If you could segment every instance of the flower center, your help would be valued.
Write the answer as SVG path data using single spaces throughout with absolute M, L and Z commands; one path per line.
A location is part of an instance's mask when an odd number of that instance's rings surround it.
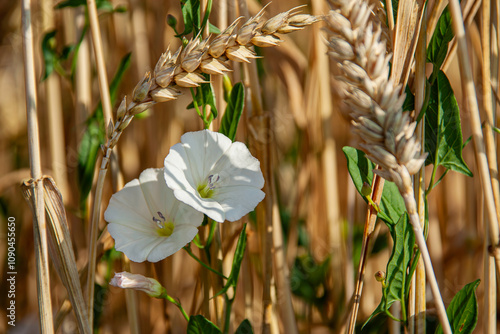
M 156 223 L 157 227 L 157 231 L 156 231 L 158 235 L 163 237 L 167 237 L 171 236 L 174 230 L 175 226 L 176 225 L 172 222 L 168 221 L 167 222 L 163 214 L 159 211 L 157 213 L 160 219 L 157 218 L 153 216 L 152 220 Z
M 205 183 L 200 184 L 197 189 L 199 193 L 202 198 L 211 198 L 214 194 L 217 183 L 220 179 L 220 176 L 217 174 L 212 174 L 214 175 L 209 175 L 207 179 L 207 182 Z

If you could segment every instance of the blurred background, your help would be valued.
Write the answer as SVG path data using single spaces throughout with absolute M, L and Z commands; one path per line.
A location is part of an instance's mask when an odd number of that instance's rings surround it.
M 299 331 L 303 333 L 339 333 L 346 319 L 348 304 L 353 292 L 360 252 L 366 206 L 356 191 L 348 174 L 342 146 L 357 146 L 335 78 L 336 68 L 328 59 L 324 33 L 320 22 L 301 31 L 283 36 L 284 42 L 276 47 L 256 50 L 263 57 L 257 60 L 261 93 L 265 114 L 271 121 L 271 133 L 264 133 L 253 125 L 250 112 L 245 111 L 238 129 L 237 140 L 248 144 L 251 136 L 264 143 L 271 141 L 271 167 L 275 177 L 274 194 L 285 241 L 282 249 L 289 269 L 294 308 Z M 99 140 L 94 114 L 99 102 L 99 93 L 90 33 L 86 32 L 84 6 L 55 8 L 59 1 L 32 0 L 38 96 L 38 112 L 43 173 L 54 177 L 63 197 L 78 266 L 83 267 L 87 260 L 90 198 L 83 188 L 91 189 L 93 169 L 83 171 L 86 161 L 95 161 L 98 150 L 86 158 L 81 155 L 82 146 Z M 33 333 L 38 328 L 32 214 L 20 191 L 21 180 L 30 179 L 24 90 L 20 1 L 0 0 L 0 244 L 5 245 L 8 216 L 16 219 L 17 320 L 15 329 L 6 324 L 7 290 L 7 247 L 0 247 L 0 332 Z M 477 177 L 471 178 L 451 172 L 431 194 L 429 201 L 429 247 L 445 304 L 466 284 L 483 276 L 482 204 Z M 146 71 L 152 70 L 162 52 L 179 47 L 180 42 L 165 21 L 168 14 L 178 18 L 177 30 L 182 31 L 181 3 L 176 0 L 114 0 L 102 3 L 99 14 L 108 79 L 113 78 L 122 60 L 131 52 L 130 62 L 118 87 L 114 111 L 124 95 L 131 93 Z M 170 147 L 179 141 L 184 132 L 203 129 L 203 125 L 195 111 L 186 109 L 192 98 L 186 89 L 178 100 L 157 105 L 133 121 L 125 131 L 117 147 L 119 163 L 125 183 L 137 177 L 144 168 L 161 167 Z M 199 314 L 203 294 L 197 284 L 202 268 L 184 252 L 180 252 L 156 265 L 131 263 L 131 271 L 158 279 L 190 314 Z M 262 319 L 262 251 L 255 224 L 251 215 L 242 221 L 250 221 L 247 252 L 237 289 L 232 321 L 236 325 L 248 317 L 257 333 Z M 123 290 L 107 285 L 112 274 L 123 270 L 120 254 L 107 249 L 98 265 L 96 308 L 99 333 L 129 333 Z M 381 297 L 381 287 L 372 274 L 384 270 L 392 248 L 390 235 L 383 223 L 379 223 L 379 232 L 368 262 L 358 321 L 364 322 L 377 306 Z M 175 307 L 140 293 L 138 299 L 141 333 L 184 333 L 187 324 Z M 318 15 L 327 14 L 329 5 L 324 1 L 275 0 L 266 9 L 266 18 L 303 4 L 302 12 Z M 234 0 L 215 0 L 209 22 L 222 29 L 241 15 Z M 225 273 L 229 271 L 240 222 L 226 223 L 221 226 Z M 461 108 L 464 141 L 470 136 L 456 64 L 452 60 L 447 72 Z M 66 296 L 65 289 L 52 267 L 51 279 L 54 314 L 59 310 Z M 248 85 L 245 69 L 241 64 L 235 64 L 229 76 L 233 84 L 242 81 Z M 71 311 L 60 324 L 59 333 L 72 333 L 78 331 Z M 225 109 L 221 78 L 213 77 L 219 112 Z M 471 20 L 470 36 L 475 70 L 480 72 L 473 42 L 478 38 L 476 22 Z M 283 320 L 280 316 L 280 295 L 274 291 L 276 328 L 283 333 Z M 268 1 L 247 0 L 250 15 L 255 15 Z M 465 162 L 474 173 L 475 168 L 472 145 L 464 149 Z M 104 195 L 103 212 L 114 190 L 109 176 Z M 386 319 L 381 319 L 375 333 L 388 332 L 390 327 Z M 476 332 L 481 333 L 482 288 L 480 284 L 478 291 L 480 317 Z M 431 322 L 434 316 L 431 294 L 427 293 L 429 318 Z M 83 36 L 76 58 L 68 46 L 74 45 Z M 54 66 L 52 73 L 44 80 L 47 64 Z M 218 131 L 220 115 L 212 124 Z M 247 100 L 247 110 L 253 101 Z

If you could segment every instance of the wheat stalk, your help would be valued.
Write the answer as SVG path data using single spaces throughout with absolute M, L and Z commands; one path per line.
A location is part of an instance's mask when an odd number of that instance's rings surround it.
M 185 46 L 179 47 L 173 54 L 168 48 L 160 57 L 152 73 L 147 72 L 135 88 L 129 101 L 125 95 L 117 111 L 116 122 L 110 120 L 106 129 L 107 141 L 103 148 L 104 155 L 102 159 L 96 187 L 92 217 L 89 246 L 89 269 L 87 285 L 89 300 L 92 300 L 95 275 L 96 243 L 98 232 L 98 221 L 100 216 L 102 192 L 111 154 L 125 128 L 129 125 L 135 115 L 143 112 L 158 103 L 174 100 L 183 93 L 178 89 L 197 87 L 201 84 L 207 82 L 202 74 L 215 75 L 222 75 L 227 72 L 231 71 L 229 60 L 250 63 L 251 58 L 257 58 L 256 54 L 250 49 L 254 46 L 265 47 L 275 46 L 283 41 L 278 34 L 285 34 L 300 30 L 320 20 L 317 16 L 297 13 L 300 6 L 279 14 L 267 20 L 263 20 L 264 8 L 256 15 L 248 20 L 238 28 L 239 18 L 235 21 L 220 34 L 213 38 L 210 36 L 202 40 L 197 37 L 193 38 Z M 92 302 L 88 307 L 92 310 Z
M 360 0 L 330 0 L 332 8 L 328 17 L 329 45 L 331 49 L 330 55 L 338 64 L 342 72 L 342 79 L 345 83 L 346 103 L 350 106 L 353 127 L 362 140 L 360 146 L 370 160 L 381 167 L 373 172 L 396 184 L 405 202 L 407 212 L 415 234 L 415 238 L 422 255 L 431 287 L 436 303 L 439 318 L 445 333 L 451 333 L 451 330 L 432 266 L 416 207 L 411 175 L 417 173 L 425 162 L 426 154 L 421 154 L 419 141 L 414 134 L 416 122 L 411 122 L 409 114 L 401 112 L 405 96 L 400 85 L 395 85 L 389 77 L 389 62 L 391 55 L 387 54 L 386 41 L 383 37 L 379 22 L 375 20 L 370 6 Z
M 31 15 L 31 0 L 23 0 L 21 5 L 22 37 L 24 66 L 24 70 L 28 140 L 31 179 L 28 182 L 33 194 L 33 198 L 28 201 L 32 210 L 33 219 L 34 246 L 36 265 L 37 293 L 40 331 L 43 333 L 53 333 L 52 308 L 47 237 L 44 198 L 42 179 L 39 128 L 37 116 L 37 97 L 35 67 L 33 33 Z

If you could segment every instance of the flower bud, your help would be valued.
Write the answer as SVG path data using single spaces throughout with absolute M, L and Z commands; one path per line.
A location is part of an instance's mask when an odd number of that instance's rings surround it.
M 384 282 L 385 278 L 386 277 L 385 272 L 381 271 L 377 271 L 379 272 L 376 272 L 374 276 L 375 276 L 375 279 L 379 282 Z
M 168 13 L 166 20 L 167 24 L 175 30 L 175 28 L 176 30 L 177 20 L 173 15 L 169 14 Z
M 113 286 L 125 289 L 132 289 L 145 292 L 147 294 L 151 297 L 159 298 L 165 291 L 164 287 L 160 284 L 157 280 L 150 278 L 137 274 L 133 274 L 126 272 L 122 272 L 120 273 L 115 273 L 115 276 L 111 280 L 109 284 Z
M 366 196 L 370 196 L 372 192 L 371 186 L 366 182 L 364 182 L 361 189 L 361 194 L 366 197 Z

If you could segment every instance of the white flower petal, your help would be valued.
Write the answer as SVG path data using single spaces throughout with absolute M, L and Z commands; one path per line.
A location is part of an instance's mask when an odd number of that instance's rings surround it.
M 212 219 L 218 222 L 223 222 L 225 219 L 225 211 L 221 205 L 221 204 L 217 202 L 212 199 L 205 199 L 200 197 L 198 193 L 194 194 L 188 191 L 182 190 L 174 190 L 174 194 L 178 200 L 182 202 L 187 204 L 196 210 L 205 214 Z
M 168 242 L 162 242 L 152 249 L 147 258 L 148 262 L 157 262 L 175 253 L 183 247 L 188 243 L 191 242 L 198 232 L 198 227 L 191 225 L 176 225 L 174 231 L 171 236 L 167 238 Z
M 139 178 L 127 183 L 121 191 L 113 195 L 104 216 L 109 223 L 108 230 L 115 241 L 116 249 L 126 254 L 132 261 L 139 262 L 145 261 L 156 262 L 174 253 L 192 240 L 197 233 L 197 227 L 203 222 L 203 214 L 195 210 L 191 207 L 177 200 L 172 190 L 167 187 L 164 177 L 164 168 L 155 169 L 151 168 L 142 172 Z M 161 236 L 158 232 L 160 226 L 164 224 L 173 223 L 173 233 L 169 236 Z
M 195 182 L 198 183 L 202 181 L 208 176 L 208 173 L 224 153 L 232 144 L 231 140 L 222 134 L 206 130 L 201 131 L 185 133 L 181 138 L 182 147 L 184 148 L 189 162 L 189 166 Z
M 264 199 L 265 193 L 258 188 L 254 187 L 237 186 L 235 187 L 224 187 L 220 188 L 214 198 L 216 200 L 220 203 L 225 212 L 225 218 L 229 221 L 236 221 L 248 213 L 254 210 L 258 203 Z
M 231 146 L 216 163 L 212 169 L 213 173 L 219 173 L 223 179 L 222 182 L 225 185 L 251 185 L 256 188 L 261 189 L 264 185 L 264 179 L 260 168 L 260 164 L 259 160 L 252 156 L 247 147 L 242 142 L 234 142 Z
M 233 221 L 238 219 L 255 208 L 258 203 L 264 198 L 265 194 L 260 190 L 264 184 L 264 180 L 260 167 L 260 162 L 252 156 L 247 147 L 242 143 L 237 142 L 232 143 L 230 139 L 222 134 L 206 130 L 184 134 L 181 138 L 181 143 L 174 145 L 165 159 L 165 179 L 168 187 L 172 189 L 176 198 L 208 216 L 215 221 L 222 222 L 226 219 Z M 200 188 L 205 188 L 204 192 Z M 234 194 L 230 192 L 234 190 Z
M 144 220 L 151 221 L 152 213 L 151 213 L 140 188 L 140 184 L 138 179 L 134 179 L 125 185 L 125 187 L 120 191 L 113 195 L 107 209 L 104 214 L 105 220 L 109 222 L 118 221 L 125 223 L 133 223 L 137 221 Z

